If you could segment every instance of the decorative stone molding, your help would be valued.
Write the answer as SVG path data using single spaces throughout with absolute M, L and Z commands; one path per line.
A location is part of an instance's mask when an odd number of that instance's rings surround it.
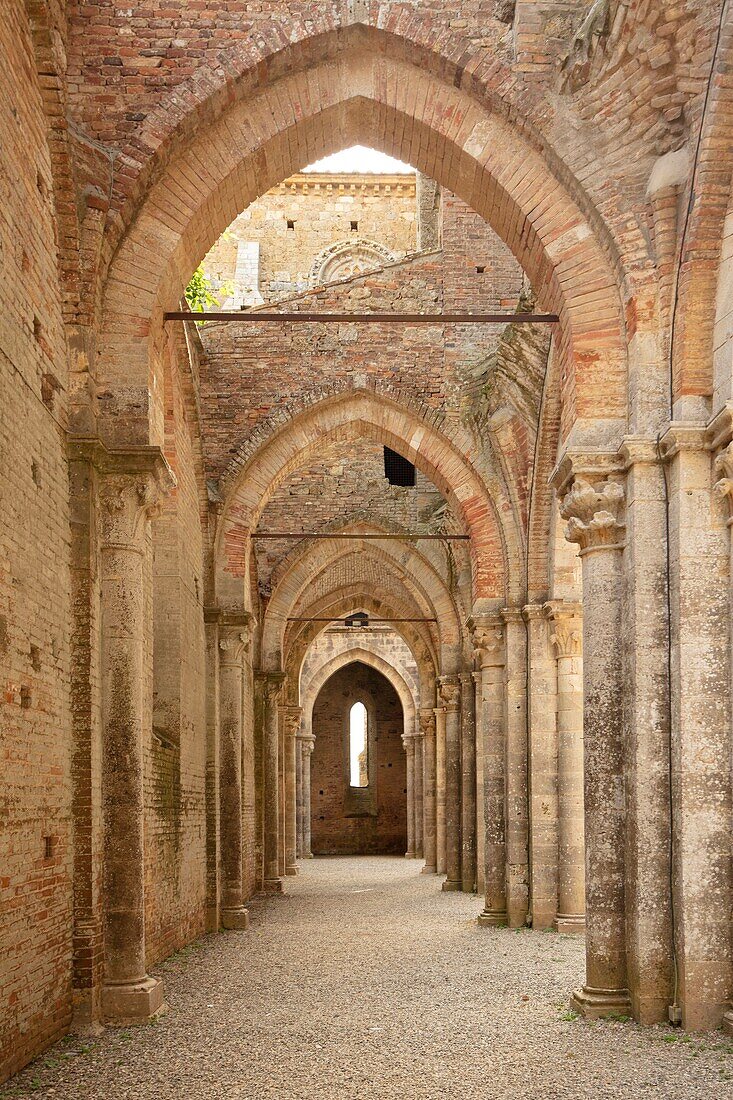
M 248 612 L 220 612 L 218 620 L 219 626 L 219 639 L 220 663 L 224 666 L 241 665 L 244 655 L 249 651 L 253 618 Z
M 550 640 L 555 650 L 555 657 L 573 657 L 582 655 L 582 609 L 580 604 L 551 601 L 543 606 L 551 625 Z
M 298 706 L 288 706 L 280 707 L 282 717 L 284 733 L 286 737 L 295 737 L 298 733 L 300 727 L 302 715 L 302 708 Z
M 499 614 L 470 618 L 467 624 L 472 636 L 475 658 L 480 668 L 505 665 L 504 622 Z
M 162 500 L 175 486 L 176 480 L 161 451 L 155 447 L 127 448 L 110 451 L 100 445 L 94 445 L 85 455 L 97 468 L 102 476 L 99 492 L 102 542 L 105 547 L 112 547 L 142 550 L 142 538 L 146 529 L 146 522 L 157 514 Z
M 319 253 L 312 264 L 309 276 L 310 286 L 317 286 L 359 275 L 396 261 L 399 257 L 393 252 L 378 242 L 360 237 L 354 237 L 341 240 L 333 243 Z
M 421 736 L 426 737 L 435 734 L 435 715 L 434 710 L 425 708 L 420 710 L 419 715 L 419 724 Z
M 623 484 L 615 480 L 605 480 L 594 484 L 582 477 L 577 477 L 562 501 L 560 511 L 561 516 L 568 521 L 565 538 L 580 545 L 580 554 L 592 550 L 618 548 L 623 545 L 625 526 L 623 515 L 625 492 Z
M 315 737 L 311 735 L 304 735 L 300 738 L 302 742 L 301 747 L 303 753 L 308 756 L 312 755 L 315 745 Z
M 262 685 L 264 702 L 267 707 L 274 707 L 277 703 L 283 689 L 285 681 L 285 674 L 281 672 L 258 672 L 257 677 Z
M 438 681 L 438 692 L 439 698 L 445 709 L 450 712 L 454 712 L 460 709 L 461 689 L 457 676 L 441 677 Z
M 714 475 L 716 479 L 713 490 L 728 504 L 729 524 L 733 524 L 733 441 L 715 457 L 714 463 Z

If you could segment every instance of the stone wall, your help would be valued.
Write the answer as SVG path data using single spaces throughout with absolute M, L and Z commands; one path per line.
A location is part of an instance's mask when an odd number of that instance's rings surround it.
M 216 289 L 223 283 L 238 284 L 237 264 L 239 245 L 254 245 L 250 286 L 260 294 L 246 297 L 245 302 L 270 301 L 300 293 L 319 280 L 317 276 L 326 263 L 328 281 L 348 274 L 348 258 L 352 256 L 373 267 L 390 259 L 399 259 L 416 248 L 417 220 L 414 175 L 377 175 L 304 173 L 289 178 L 245 209 L 203 259 L 202 267 Z M 384 254 L 369 249 L 371 242 L 382 247 Z M 330 250 L 339 245 L 337 255 Z
M 381 674 L 366 666 L 346 667 L 332 676 L 320 692 L 313 711 L 313 731 L 315 743 L 312 759 L 312 844 L 314 855 L 357 854 L 404 854 L 406 847 L 406 778 L 405 755 L 401 740 L 403 729 L 402 709 L 396 692 Z M 362 700 L 377 722 L 370 745 L 376 756 L 374 771 L 375 795 L 374 812 L 367 815 L 352 816 L 359 811 L 348 807 L 345 741 L 349 711 L 354 702 Z
M 69 688 L 72 603 L 71 599 L 69 487 L 65 437 L 67 370 L 54 235 L 53 190 L 45 117 L 24 3 L 13 0 L 3 10 L 4 33 L 0 37 L 0 125 L 3 169 L 0 175 L 0 263 L 3 273 L 3 302 L 0 317 L 0 463 L 3 481 L 0 545 L 0 639 L 2 757 L 0 793 L 0 1080 L 68 1029 L 72 1012 L 72 867 L 75 856 L 72 826 L 72 771 L 81 783 L 87 763 L 82 744 L 74 744 Z M 92 823 L 80 821 L 75 841 L 81 852 L 91 843 Z M 78 896 L 77 903 L 82 908 L 89 898 Z

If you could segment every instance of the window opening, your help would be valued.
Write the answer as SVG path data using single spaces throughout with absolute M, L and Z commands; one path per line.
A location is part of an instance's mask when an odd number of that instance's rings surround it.
M 416 483 L 416 472 L 414 464 L 396 452 L 384 446 L 384 464 L 385 476 L 390 484 L 397 486 L 414 487 Z
M 358 231 L 358 221 L 355 220 L 351 220 L 350 225 L 350 227 L 351 231 Z
M 287 219 L 286 222 L 286 226 L 288 230 L 294 230 L 295 228 L 295 221 L 291 219 Z
M 362 702 L 356 702 L 351 706 L 349 718 L 350 783 L 350 787 L 363 788 L 368 787 L 368 719 L 366 707 Z

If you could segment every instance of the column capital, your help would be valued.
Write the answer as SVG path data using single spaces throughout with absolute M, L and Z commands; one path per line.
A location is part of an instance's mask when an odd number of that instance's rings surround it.
M 461 690 L 459 681 L 457 676 L 452 675 L 450 676 L 443 676 L 438 679 L 438 694 L 439 698 L 443 704 L 443 709 L 449 712 L 459 711 Z
M 470 618 L 467 624 L 472 633 L 475 658 L 481 668 L 493 666 L 503 666 L 505 662 L 504 643 L 504 621 L 498 612 Z
M 551 628 L 550 640 L 554 647 L 556 657 L 580 656 L 582 652 L 582 607 L 579 603 L 560 601 L 548 601 L 544 606 Z
M 421 708 L 419 712 L 419 722 L 421 733 L 423 737 L 435 734 L 435 713 L 434 709 L 428 708 Z
M 262 687 L 265 701 L 267 705 L 273 706 L 277 703 L 284 686 L 286 675 L 282 672 L 268 672 L 260 670 L 256 674 L 256 678 Z
M 409 733 L 402 735 L 402 741 L 403 747 L 408 756 L 413 755 L 415 750 L 414 735 Z
M 728 507 L 729 524 L 733 524 L 733 441 L 720 451 L 714 459 L 714 475 L 715 479 L 714 488 L 715 493 L 726 502 Z
M 279 709 L 282 717 L 284 732 L 287 737 L 295 737 L 300 727 L 302 712 L 301 706 L 285 705 L 281 705 Z
M 101 529 L 103 546 L 131 549 L 141 551 L 147 521 L 156 515 L 162 500 L 175 486 L 176 480 L 160 449 L 155 447 L 125 448 L 113 451 L 102 449 L 95 464 L 102 475 L 99 496 L 101 515 Z
M 525 622 L 530 622 L 545 618 L 544 604 L 527 604 L 522 609 L 522 616 Z
M 507 607 L 500 609 L 500 614 L 505 624 L 513 623 L 520 624 L 524 622 L 523 613 L 522 609 L 518 607 Z
M 458 674 L 459 681 L 463 687 L 470 685 L 473 682 L 474 674 L 473 670 L 464 670 Z
M 604 549 L 620 549 L 623 545 L 625 530 L 624 508 L 625 500 L 625 488 L 621 481 L 608 479 L 593 481 L 580 477 L 575 477 L 569 490 L 561 501 L 560 515 L 569 522 L 566 529 L 566 539 L 579 545 L 581 555 L 590 551 Z
M 301 739 L 302 741 L 302 750 L 305 754 L 310 756 L 313 753 L 315 745 L 315 737 L 312 735 L 303 735 Z
M 650 438 L 639 436 L 626 436 L 623 441 L 619 450 L 619 455 L 625 472 L 635 466 L 648 465 L 658 465 L 662 459 L 661 449 L 657 438 Z

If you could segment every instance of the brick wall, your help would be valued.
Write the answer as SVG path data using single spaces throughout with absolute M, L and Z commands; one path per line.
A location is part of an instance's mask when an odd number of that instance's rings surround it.
M 235 281 L 238 248 L 241 242 L 257 244 L 259 248 L 259 279 L 257 288 L 265 302 L 302 292 L 311 285 L 311 269 L 324 250 L 338 242 L 355 246 L 361 241 L 375 241 L 397 259 L 416 249 L 416 221 L 415 176 L 399 176 L 307 173 L 290 178 L 250 205 L 232 224 L 203 260 L 203 269 L 216 288 L 222 283 Z
M 342 669 L 329 679 L 320 692 L 314 707 L 312 728 L 316 739 L 312 759 L 311 785 L 312 797 L 312 848 L 315 855 L 390 853 L 403 855 L 406 847 L 406 764 L 401 739 L 403 730 L 402 709 L 395 691 L 382 675 L 365 665 L 355 664 Z M 360 700 L 366 704 L 377 724 L 370 738 L 370 749 L 376 756 L 374 767 L 374 815 L 349 817 L 346 750 L 346 734 L 348 714 L 353 703 Z
M 3 520 L 0 531 L 0 646 L 2 752 L 0 802 L 0 1081 L 69 1027 L 71 1012 L 73 838 L 71 824 L 73 747 L 69 691 L 71 598 L 69 492 L 64 431 L 67 379 L 54 234 L 51 169 L 44 116 L 24 4 L 11 0 L 3 7 L 3 34 L 0 38 L 0 262 L 3 272 L 3 301 L 0 319 L 0 462 L 3 480 Z

